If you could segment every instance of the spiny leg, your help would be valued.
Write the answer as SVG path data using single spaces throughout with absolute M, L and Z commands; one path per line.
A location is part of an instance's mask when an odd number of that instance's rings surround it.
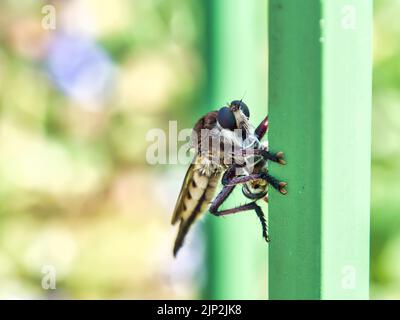
M 267 173 L 262 173 L 262 176 L 263 174 L 265 180 L 274 188 L 282 194 L 286 195 L 287 194 L 287 190 L 285 189 L 287 185 L 287 183 L 279 180 L 272 176 Z
M 267 230 L 267 226 L 264 214 L 260 206 L 253 202 L 234 208 L 222 210 L 218 210 L 220 207 L 229 196 L 235 188 L 236 184 L 232 185 L 225 185 L 217 196 L 212 203 L 209 210 L 211 214 L 216 216 L 220 216 L 237 213 L 250 210 L 254 210 L 259 218 L 262 228 L 262 233 L 264 238 L 268 243 L 269 239 Z M 227 169 L 223 177 L 222 181 L 231 181 L 236 178 L 233 177 L 236 166 L 234 165 Z
M 229 195 L 233 189 L 227 189 L 235 186 L 225 186 L 212 204 L 209 210 L 212 215 L 219 216 L 225 216 L 223 215 L 233 214 L 246 211 L 253 210 L 255 211 L 260 221 L 262 228 L 262 234 L 265 240 L 269 243 L 269 238 L 267 230 L 267 225 L 264 214 L 260 206 L 253 202 L 236 207 L 229 209 L 222 210 L 218 210 L 220 206 L 223 202 Z M 221 201 L 217 201 L 220 195 L 225 198 Z
M 284 158 L 284 154 L 282 151 L 275 153 L 268 151 L 264 149 L 258 149 L 254 151 L 256 155 L 259 154 L 265 159 L 274 162 L 275 162 L 285 166 L 286 162 L 283 158 Z
M 254 205 L 255 205 L 254 209 L 260 221 L 262 228 L 262 235 L 266 242 L 268 242 L 270 241 L 267 229 L 267 225 L 265 217 L 263 212 L 260 206 L 258 206 L 254 201 Z
M 285 161 L 283 159 L 284 154 L 281 152 L 273 153 L 266 150 L 258 149 L 260 150 L 255 150 L 255 153 L 263 153 L 265 154 L 261 154 L 264 158 L 264 159 L 268 160 L 282 164 L 285 164 Z M 255 130 L 255 134 L 258 139 L 261 140 L 264 136 L 268 130 L 269 121 L 268 120 L 268 116 L 265 117 L 265 118 L 258 126 Z
M 236 165 L 232 165 L 225 171 L 222 177 L 221 182 L 224 186 L 230 183 L 228 182 L 233 179 L 236 175 L 236 169 L 239 167 Z
M 224 186 L 223 188 L 216 197 L 211 204 L 209 211 L 214 215 L 218 215 L 215 213 L 217 212 L 219 208 L 223 203 L 229 196 L 231 194 L 235 187 L 235 185 L 231 186 Z

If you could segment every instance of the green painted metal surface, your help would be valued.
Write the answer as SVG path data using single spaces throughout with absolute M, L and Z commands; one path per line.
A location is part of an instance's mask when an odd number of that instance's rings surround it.
M 271 191 L 269 208 L 271 240 L 269 251 L 269 295 L 271 299 L 368 299 L 369 266 L 370 149 L 371 83 L 371 52 L 372 0 L 321 0 L 290 1 L 286 0 L 269 0 L 269 61 L 270 75 L 269 82 L 270 148 L 285 151 L 288 164 L 284 167 L 270 165 L 272 174 L 287 181 L 289 194 L 285 197 Z
M 266 2 L 260 1 L 228 0 L 208 0 L 208 17 L 207 22 L 209 30 L 207 40 L 209 44 L 208 56 L 210 76 L 208 86 L 208 93 L 209 99 L 204 112 L 214 110 L 235 99 L 243 99 L 249 106 L 251 114 L 251 120 L 256 126 L 267 114 L 267 90 L 266 51 L 267 42 L 266 19 Z M 257 216 L 254 212 L 250 211 L 220 218 L 209 215 L 206 220 L 208 225 L 208 282 L 206 286 L 205 298 L 214 299 L 252 299 L 265 298 L 267 290 L 267 250 L 268 246 L 262 238 L 261 229 Z M 226 208 L 241 204 L 246 201 L 242 195 L 239 187 L 236 192 L 222 208 Z

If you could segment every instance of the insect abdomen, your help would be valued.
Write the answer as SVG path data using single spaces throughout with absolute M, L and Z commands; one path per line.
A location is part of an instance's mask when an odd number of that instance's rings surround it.
M 202 213 L 207 210 L 209 204 L 214 196 L 218 181 L 219 175 L 215 174 L 210 177 L 200 173 L 200 171 L 196 170 L 193 176 L 193 178 L 188 187 L 187 193 L 184 199 L 184 205 L 182 215 L 182 219 L 187 219 L 193 214 L 198 215 Z
M 207 210 L 212 200 L 215 193 L 220 174 L 216 173 L 209 177 L 203 175 L 197 170 L 191 181 L 184 199 L 183 200 L 183 211 L 181 215 L 181 220 L 177 237 L 174 246 L 174 254 L 175 256 L 182 245 L 185 237 L 191 226 L 199 216 Z

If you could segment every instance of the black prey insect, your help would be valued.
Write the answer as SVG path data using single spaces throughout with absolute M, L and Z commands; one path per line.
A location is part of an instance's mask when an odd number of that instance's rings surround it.
M 175 256 L 183 244 L 184 239 L 191 226 L 201 215 L 207 211 L 216 216 L 222 216 L 251 210 L 255 212 L 260 221 L 262 228 L 262 234 L 265 240 L 269 241 L 265 216 L 257 201 L 261 199 L 268 202 L 268 184 L 282 194 L 286 194 L 287 183 L 281 181 L 269 175 L 267 166 L 269 160 L 284 165 L 283 152 L 274 153 L 269 151 L 267 146 L 260 142 L 268 128 L 268 116 L 255 129 L 249 122 L 250 112 L 246 104 L 240 100 L 236 100 L 216 111 L 209 112 L 197 121 L 193 129 L 191 139 L 191 143 L 196 152 L 195 156 L 187 171 L 172 217 L 172 225 L 180 222 L 178 234 L 175 242 L 173 252 Z M 237 185 L 241 185 L 244 196 L 252 201 L 246 204 L 228 209 L 219 209 Z M 217 186 L 220 179 L 224 187 L 214 199 Z

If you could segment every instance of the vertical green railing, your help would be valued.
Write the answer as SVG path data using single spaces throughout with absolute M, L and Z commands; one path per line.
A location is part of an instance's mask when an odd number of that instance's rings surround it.
M 370 188 L 370 128 L 371 106 L 371 50 L 372 0 L 269 0 L 269 55 L 270 79 L 269 84 L 270 144 L 272 148 L 285 150 L 288 164 L 284 167 L 271 166 L 271 173 L 290 182 L 286 198 L 271 192 L 269 211 L 270 218 L 271 242 L 269 253 L 269 294 L 271 299 L 368 299 L 369 267 L 369 210 Z
M 232 0 L 208 0 L 208 14 L 207 25 L 209 30 L 207 41 L 209 45 L 208 56 L 210 76 L 208 86 L 209 102 L 203 112 L 217 109 L 231 100 L 243 98 L 250 108 L 252 122 L 255 124 L 263 119 L 267 112 L 266 91 L 266 22 L 266 2 L 262 1 Z M 267 246 L 262 238 L 259 222 L 255 214 L 248 212 L 235 215 L 218 218 L 208 215 L 207 220 L 209 229 L 208 238 L 209 257 L 208 266 L 208 283 L 206 287 L 205 297 L 212 299 L 250 299 L 265 298 L 267 289 L 266 281 L 267 273 Z M 238 187 L 237 197 L 233 196 L 223 207 L 241 204 L 245 201 Z

